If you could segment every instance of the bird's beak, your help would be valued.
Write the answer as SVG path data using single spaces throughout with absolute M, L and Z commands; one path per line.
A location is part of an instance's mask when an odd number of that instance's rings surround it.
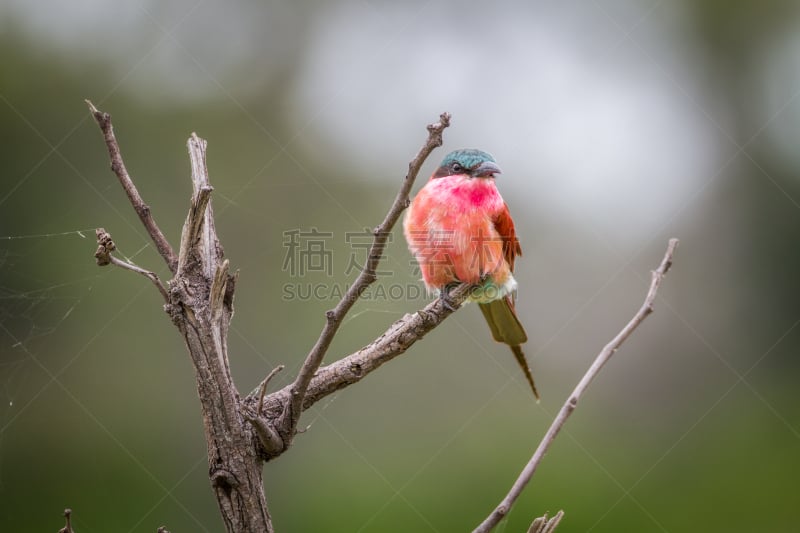
M 499 174 L 502 172 L 499 166 L 493 162 L 487 161 L 482 163 L 477 167 L 473 170 L 472 174 L 476 177 L 489 177 L 495 174 Z

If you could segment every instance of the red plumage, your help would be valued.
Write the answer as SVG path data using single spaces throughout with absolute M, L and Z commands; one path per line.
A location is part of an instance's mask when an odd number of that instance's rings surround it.
M 513 220 L 495 184 L 494 174 L 501 171 L 487 153 L 474 150 L 462 150 L 449 154 L 427 184 L 419 192 L 411 204 L 404 221 L 404 232 L 411 251 L 419 263 L 423 280 L 430 291 L 443 291 L 451 283 L 464 282 L 479 285 L 469 298 L 478 302 L 495 340 L 508 344 L 524 372 L 537 399 L 538 395 L 520 345 L 527 341 L 527 336 L 515 312 L 513 298 L 517 283 L 513 276 L 515 260 L 521 251 Z

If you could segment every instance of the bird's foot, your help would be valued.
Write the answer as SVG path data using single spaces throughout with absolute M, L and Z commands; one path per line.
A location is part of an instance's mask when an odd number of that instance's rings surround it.
M 451 311 L 455 311 L 459 307 L 454 300 L 450 297 L 450 292 L 461 284 L 458 282 L 454 282 L 446 285 L 440 290 L 440 298 L 442 302 L 444 307 Z

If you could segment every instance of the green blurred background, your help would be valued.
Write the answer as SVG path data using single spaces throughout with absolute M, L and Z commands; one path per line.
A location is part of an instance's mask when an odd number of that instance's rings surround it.
M 125 257 L 168 276 L 110 170 L 102 139 L 82 100 L 87 97 L 112 115 L 129 170 L 168 238 L 176 245 L 191 191 L 185 141 L 192 130 L 207 139 L 218 229 L 228 257 L 240 273 L 230 348 L 233 376 L 245 394 L 276 364 L 287 365 L 277 382 L 285 385 L 318 335 L 331 299 L 283 299 L 287 286 L 347 284 L 355 274 L 344 275 L 356 249 L 346 236 L 377 224 L 393 199 L 408 163 L 441 110 L 454 113 L 443 148 L 478 147 L 493 153 L 505 172 L 497 180 L 517 223 L 525 256 L 518 262 L 519 312 L 531 336 L 527 351 L 544 399 L 537 406 L 506 347 L 494 344 L 476 309 L 464 308 L 404 355 L 359 384 L 317 405 L 302 420 L 311 428 L 263 473 L 277 531 L 468 531 L 501 499 L 590 360 L 636 311 L 669 237 L 681 238 L 675 266 L 661 290 L 655 312 L 603 370 L 500 531 L 524 531 L 534 515 L 566 509 L 560 531 L 799 531 L 800 413 L 797 390 L 800 305 L 800 149 L 800 11 L 796 2 L 601 0 L 554 2 L 332 2 L 110 1 L 36 2 L 5 0 L 0 6 L 0 414 L 0 524 L 3 531 L 57 531 L 64 506 L 73 508 L 77 532 L 222 531 L 210 489 L 192 366 L 151 285 L 136 275 L 94 265 L 94 227 L 107 227 Z M 381 298 L 377 293 L 354 308 L 328 355 L 329 362 L 369 342 L 394 320 L 424 304 L 420 298 Z M 327 231 L 332 272 L 292 273 L 286 266 L 285 231 Z M 384 264 L 383 286 L 419 286 L 400 232 L 396 230 Z M 440 149 L 424 167 L 421 183 L 444 152 Z

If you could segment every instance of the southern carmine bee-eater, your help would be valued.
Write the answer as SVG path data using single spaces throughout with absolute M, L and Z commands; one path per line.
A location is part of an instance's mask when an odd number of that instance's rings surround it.
M 485 152 L 473 149 L 461 149 L 449 153 L 410 205 L 404 221 L 404 232 L 411 251 L 419 264 L 424 282 L 429 291 L 436 292 L 449 307 L 448 289 L 462 282 L 476 285 L 468 299 L 478 303 L 496 341 L 508 344 L 538 400 L 539 396 L 521 346 L 527 341 L 527 335 L 515 312 L 514 299 L 517 283 L 513 276 L 515 258 L 521 254 L 521 249 L 509 211 L 495 184 L 495 175 L 502 172 L 493 157 Z

